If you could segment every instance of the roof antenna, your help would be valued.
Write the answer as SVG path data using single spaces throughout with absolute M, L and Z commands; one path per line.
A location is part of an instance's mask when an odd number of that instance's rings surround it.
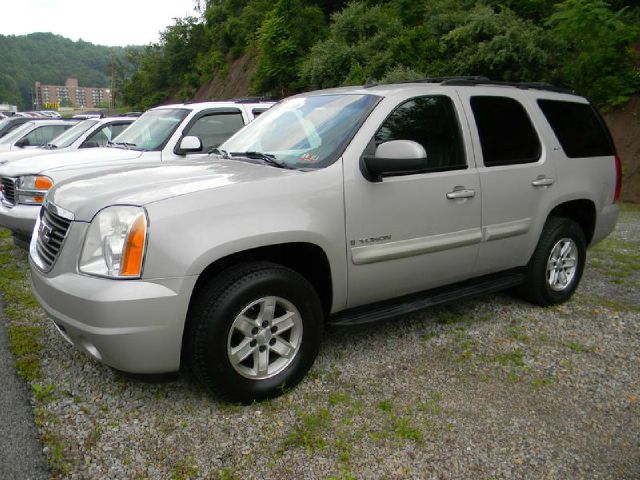
M 375 80 L 368 76 L 363 87 L 365 88 L 369 88 L 377 86 L 378 84 Z

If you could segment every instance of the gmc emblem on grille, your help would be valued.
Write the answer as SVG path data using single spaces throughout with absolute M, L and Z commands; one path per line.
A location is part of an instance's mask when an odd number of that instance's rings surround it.
M 47 224 L 44 220 L 44 218 L 42 218 L 41 223 L 39 229 L 39 235 L 42 240 L 46 245 L 50 242 L 52 231 L 53 233 L 53 228 Z

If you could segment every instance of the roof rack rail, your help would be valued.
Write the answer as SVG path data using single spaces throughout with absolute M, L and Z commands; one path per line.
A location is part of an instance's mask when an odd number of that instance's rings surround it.
M 562 93 L 573 94 L 573 91 L 565 88 L 555 86 L 551 84 L 543 82 L 517 82 L 497 81 L 491 80 L 485 77 L 481 77 L 471 78 L 473 77 L 461 78 L 452 78 L 441 82 L 441 85 L 446 86 L 477 86 L 481 85 L 494 86 L 504 86 L 522 89 L 533 89 L 550 91 L 558 93 Z
M 249 97 L 233 98 L 228 101 L 232 102 L 239 103 L 241 104 L 246 103 L 257 103 L 274 101 L 273 97 L 268 97 L 265 96 L 261 97 Z
M 504 86 L 522 89 L 533 89 L 550 91 L 560 93 L 574 94 L 573 90 L 555 86 L 551 84 L 542 82 L 518 82 L 496 81 L 484 76 L 443 76 L 441 77 L 427 77 L 427 78 L 393 82 L 395 84 L 422 83 L 438 83 L 443 86 Z M 367 81 L 363 88 L 371 88 L 380 84 Z
M 392 82 L 392 84 L 426 83 L 435 83 L 444 84 L 445 82 L 456 81 L 464 81 L 473 82 L 490 81 L 489 78 L 482 76 L 442 76 L 440 77 L 428 77 L 420 79 L 406 80 L 396 82 Z M 370 88 L 384 84 L 377 83 L 368 78 L 363 88 Z

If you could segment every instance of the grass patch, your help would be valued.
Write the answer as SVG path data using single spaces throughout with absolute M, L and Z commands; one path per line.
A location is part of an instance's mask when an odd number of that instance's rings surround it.
M 49 415 L 46 409 L 41 406 L 57 398 L 55 386 L 51 384 L 43 386 L 34 382 L 41 377 L 41 365 L 40 360 L 44 330 L 41 320 L 41 310 L 31 290 L 26 252 L 14 246 L 10 232 L 0 227 L 0 290 L 2 297 L 10 349 L 14 356 L 17 374 L 30 384 L 35 403 L 34 412 L 34 420 L 40 431 L 40 435 L 53 476 L 67 477 L 72 471 L 67 455 L 69 448 L 61 437 L 55 433 L 57 424 L 61 421 L 58 417 Z
M 391 413 L 393 410 L 393 405 L 391 401 L 387 400 L 381 402 L 379 402 L 377 406 L 380 410 L 387 413 Z
M 405 418 L 395 418 L 394 423 L 394 430 L 395 434 L 398 439 L 410 440 L 414 441 L 419 444 L 424 444 L 424 438 L 422 432 L 411 423 L 409 419 Z
M 595 351 L 595 348 L 584 345 L 574 341 L 568 341 L 563 344 L 563 345 L 573 351 L 579 353 L 590 353 Z
M 640 213 L 640 204 L 637 204 L 625 202 L 620 204 L 620 208 L 622 212 Z
M 296 447 L 304 448 L 308 452 L 312 452 L 326 448 L 326 442 L 323 435 L 326 431 L 330 430 L 330 411 L 326 408 L 321 408 L 316 412 L 306 413 L 298 412 L 298 420 L 297 424 L 284 441 L 283 448 Z
M 521 367 L 525 366 L 524 357 L 524 352 L 520 349 L 516 349 L 509 352 L 500 353 L 492 355 L 483 355 L 482 360 L 489 363 L 494 363 L 498 364 L 502 366 L 511 367 Z
M 171 480 L 184 480 L 189 479 L 196 478 L 200 476 L 200 472 L 198 467 L 193 456 L 187 456 L 181 460 L 176 463 L 171 469 Z

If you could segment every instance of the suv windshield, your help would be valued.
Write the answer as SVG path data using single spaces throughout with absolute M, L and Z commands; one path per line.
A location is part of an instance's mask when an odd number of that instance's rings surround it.
M 245 154 L 250 158 L 265 154 L 272 157 L 277 162 L 290 168 L 320 168 L 328 166 L 337 159 L 354 133 L 380 98 L 372 95 L 346 94 L 318 95 L 294 98 L 287 100 L 268 110 L 247 126 L 220 146 L 220 153 L 235 157 Z
M 187 109 L 178 109 L 162 108 L 155 110 L 151 110 L 145 113 L 128 128 L 112 141 L 113 145 L 139 150 L 160 150 L 182 121 L 188 114 L 191 111 Z
M 64 148 L 69 146 L 91 127 L 99 122 L 96 120 L 84 120 L 64 132 L 52 140 L 47 146 L 51 148 Z

